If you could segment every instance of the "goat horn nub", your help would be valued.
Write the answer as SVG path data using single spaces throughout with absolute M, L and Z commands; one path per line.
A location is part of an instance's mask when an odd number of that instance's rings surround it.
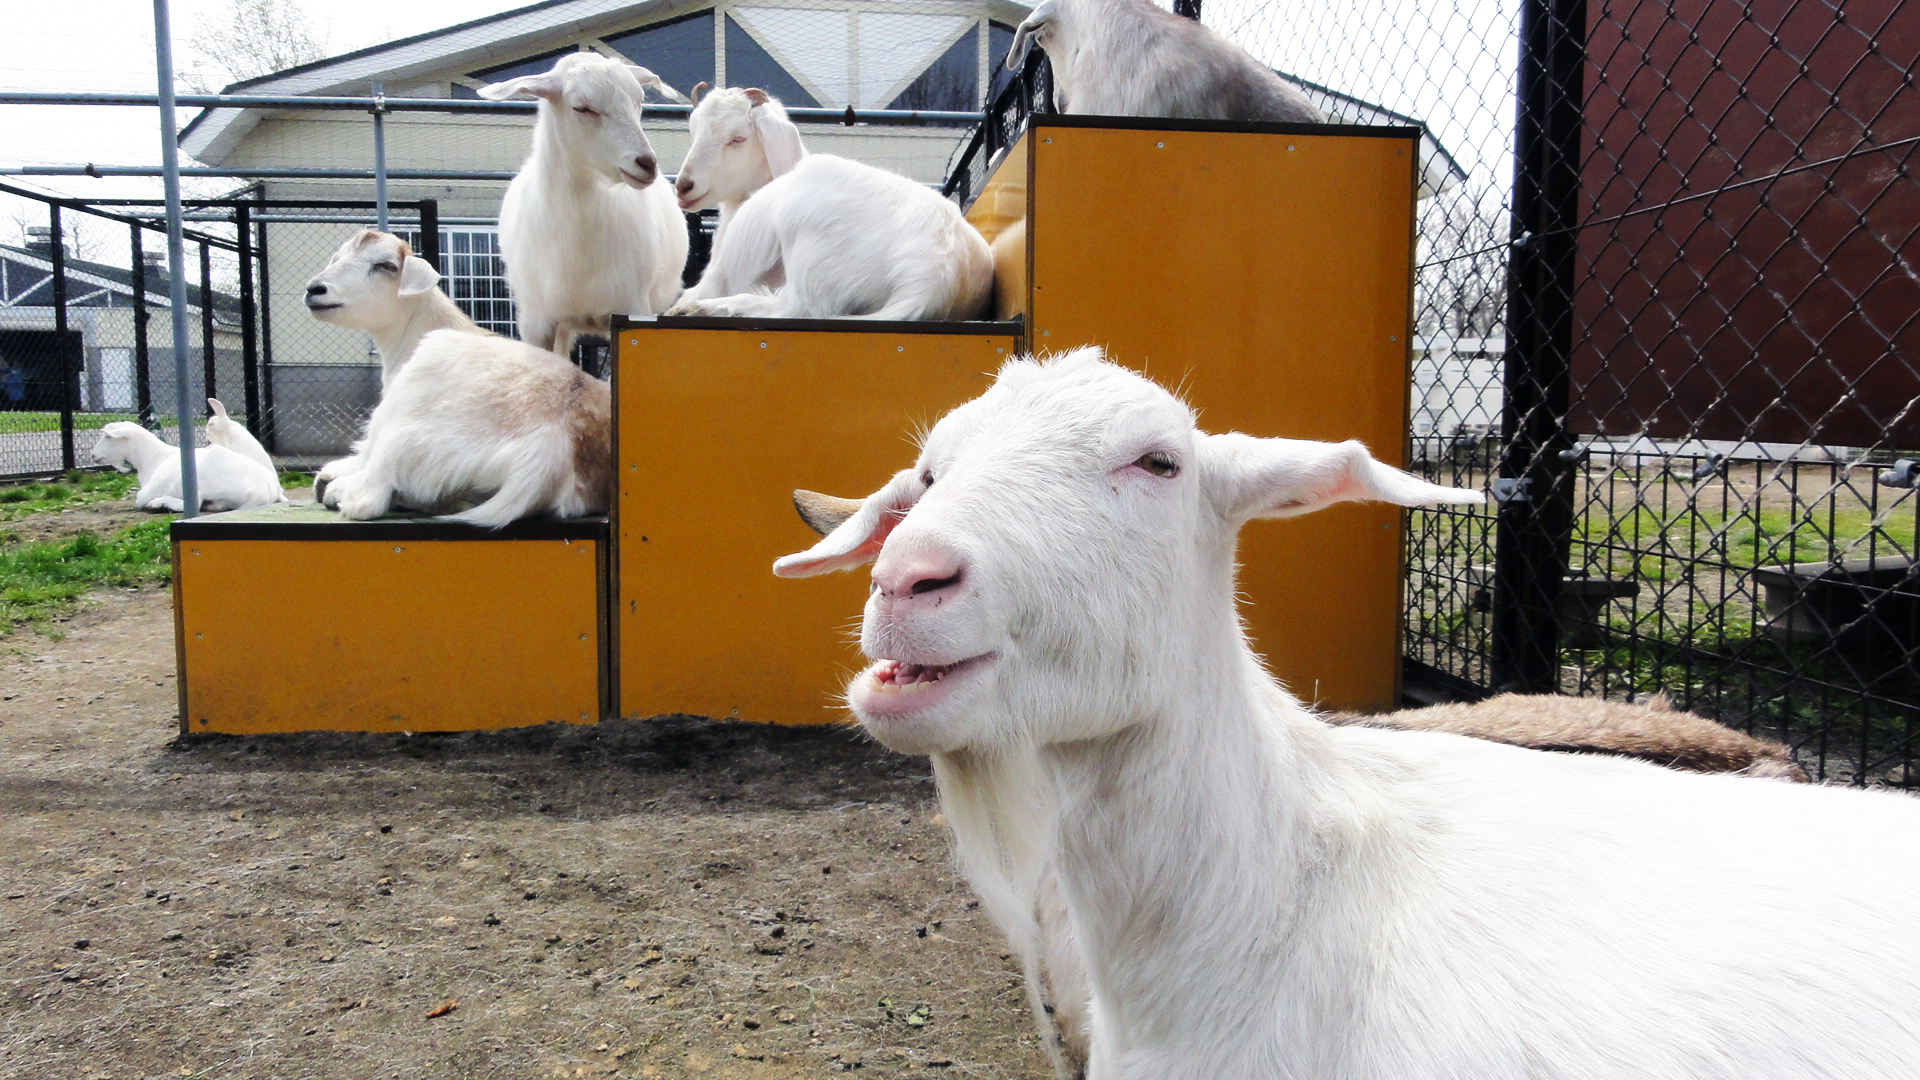
M 697 105 L 700 101 L 703 94 L 709 87 L 708 82 L 702 81 L 696 84 L 692 89 L 690 93 L 690 99 L 693 104 Z

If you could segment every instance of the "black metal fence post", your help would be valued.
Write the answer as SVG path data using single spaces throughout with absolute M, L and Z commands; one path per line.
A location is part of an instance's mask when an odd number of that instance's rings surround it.
M 1523 0 L 1521 11 L 1512 250 L 1510 258 L 1503 428 L 1505 440 L 1495 492 L 1498 499 L 1490 657 L 1492 680 L 1496 689 L 1540 693 L 1559 689 L 1558 608 L 1566 577 L 1573 519 L 1573 443 L 1567 431 L 1579 191 L 1586 0 Z
M 258 274 L 258 299 L 255 305 L 258 317 L 259 350 L 257 362 L 253 369 L 255 379 L 249 409 L 249 425 L 269 452 L 279 453 L 279 445 L 273 389 L 272 303 L 269 276 L 268 232 L 266 222 L 255 222 L 257 233 L 253 239 L 252 254 Z M 257 415 L 260 419 L 257 427 L 252 419 Z M 248 208 L 241 207 L 243 215 Z
M 213 398 L 218 397 L 217 388 L 216 355 L 214 335 L 214 308 L 209 245 L 203 241 L 200 245 L 200 321 L 202 337 L 203 381 L 202 397 Z M 210 416 L 211 412 L 210 406 L 202 405 L 202 409 Z
M 151 396 L 150 375 L 150 351 L 148 338 L 150 317 L 147 300 L 147 267 L 143 244 L 142 228 L 137 222 L 129 225 L 132 258 L 131 275 L 134 309 L 134 369 L 138 422 L 151 430 L 154 424 Z
M 440 255 L 441 255 L 437 199 L 428 198 L 419 201 L 419 256 L 437 269 L 441 268 Z
M 238 280 L 242 342 L 242 376 L 246 424 L 266 446 L 271 446 L 259 409 L 257 314 L 253 285 L 254 255 L 250 208 L 243 204 L 233 209 L 239 264 Z
M 74 424 L 79 357 L 70 340 L 68 314 L 68 294 L 64 247 L 65 241 L 60 204 L 50 202 L 49 209 L 51 266 L 56 346 L 61 383 L 61 417 L 60 422 L 63 470 L 73 470 L 77 463 Z

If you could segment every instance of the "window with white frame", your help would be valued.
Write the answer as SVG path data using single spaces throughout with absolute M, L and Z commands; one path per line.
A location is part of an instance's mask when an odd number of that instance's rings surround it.
M 438 268 L 442 276 L 441 287 L 459 308 L 483 328 L 509 336 L 515 335 L 515 311 L 506 282 L 504 264 L 500 254 L 497 229 L 488 227 L 457 227 L 439 229 L 440 242 Z M 398 230 L 397 234 L 418 249 L 420 236 L 417 230 Z

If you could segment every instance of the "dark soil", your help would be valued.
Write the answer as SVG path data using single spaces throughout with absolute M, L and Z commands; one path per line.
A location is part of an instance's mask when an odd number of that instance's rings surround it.
M 0 640 L 0 1047 L 0 1077 L 447 1078 L 561 1076 L 784 1078 L 847 1071 L 1041 1077 L 1048 1071 L 1026 1021 L 1016 968 L 951 868 L 925 762 L 893 755 L 847 728 L 778 728 L 686 718 L 441 736 L 308 735 L 177 740 L 172 626 L 167 593 L 118 591 L 84 602 L 55 641 L 26 630 Z M 284 678 L 320 678 L 283 657 Z

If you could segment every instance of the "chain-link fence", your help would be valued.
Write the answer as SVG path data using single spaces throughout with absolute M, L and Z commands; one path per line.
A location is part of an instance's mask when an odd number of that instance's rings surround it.
M 1803 3 L 1641 5 L 1613 0 L 1554 0 L 1384 11 L 1289 12 L 1283 24 L 1268 5 L 1208 0 L 1205 19 L 1281 69 L 1419 118 L 1462 167 L 1460 180 L 1420 204 L 1412 443 L 1414 462 L 1451 483 L 1490 488 L 1498 500 L 1486 510 L 1414 513 L 1406 645 L 1414 673 L 1461 690 L 1552 690 L 1627 698 L 1653 693 L 1746 730 L 1788 740 L 1821 778 L 1911 785 L 1919 695 L 1920 589 L 1912 564 L 1920 504 L 1912 493 L 1920 444 L 1920 194 L 1912 170 L 1920 137 L 1919 38 L 1900 30 L 1897 5 Z

